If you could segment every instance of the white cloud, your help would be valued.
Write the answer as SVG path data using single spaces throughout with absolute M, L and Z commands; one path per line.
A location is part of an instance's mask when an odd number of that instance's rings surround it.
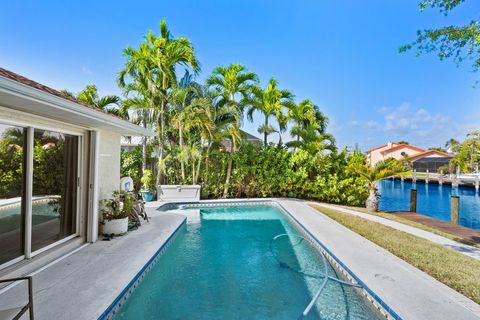
M 464 125 L 460 125 L 448 116 L 433 112 L 421 107 L 416 107 L 407 101 L 395 107 L 389 106 L 383 106 L 377 109 L 380 119 L 365 121 L 362 127 L 367 130 L 376 132 L 382 136 L 382 139 L 389 140 L 406 140 L 413 144 L 417 144 L 423 147 L 442 146 L 449 138 L 463 135 L 465 131 Z
M 86 66 L 82 66 L 82 72 L 88 75 L 92 75 L 93 74 L 92 70 L 88 67 Z

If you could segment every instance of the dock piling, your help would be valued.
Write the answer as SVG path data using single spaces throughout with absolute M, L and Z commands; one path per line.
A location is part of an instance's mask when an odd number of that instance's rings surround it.
M 460 197 L 458 196 L 451 196 L 451 223 L 454 224 L 458 225 L 459 223 L 459 205 Z
M 410 192 L 410 212 L 416 212 L 417 204 L 417 190 L 415 189 L 411 189 Z

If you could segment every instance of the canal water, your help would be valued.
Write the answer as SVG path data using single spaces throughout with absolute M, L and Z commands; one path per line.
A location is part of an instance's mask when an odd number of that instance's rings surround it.
M 446 222 L 450 222 L 450 195 L 460 196 L 460 225 L 471 228 L 480 230 L 480 195 L 474 188 L 466 187 L 453 187 L 449 185 L 427 184 L 420 182 L 413 183 L 409 181 L 404 181 L 387 179 L 379 182 L 378 189 L 381 196 L 379 206 L 382 211 L 409 211 L 410 189 L 417 189 L 417 212 Z

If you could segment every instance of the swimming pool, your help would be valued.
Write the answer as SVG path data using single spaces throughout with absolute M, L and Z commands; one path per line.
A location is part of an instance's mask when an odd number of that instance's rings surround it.
M 188 216 L 188 223 L 180 229 L 170 246 L 115 314 L 113 319 L 299 319 L 305 309 L 324 282 L 321 272 L 325 266 L 330 277 L 346 281 L 339 270 L 324 262 L 319 253 L 303 236 L 280 209 L 270 204 L 257 205 L 223 206 L 192 208 L 185 208 L 183 212 Z M 385 319 L 362 294 L 360 289 L 328 279 L 322 293 L 305 319 Z
M 378 187 L 380 196 L 379 209 L 386 211 L 408 211 L 409 207 L 410 191 L 412 188 L 417 190 L 417 212 L 446 222 L 450 222 L 450 195 L 460 196 L 460 215 L 459 224 L 463 226 L 475 229 L 480 229 L 480 195 L 472 188 L 462 186 L 453 188 L 449 185 L 427 184 L 420 182 L 413 183 L 409 181 L 402 182 L 398 179 L 387 179 L 379 182 Z

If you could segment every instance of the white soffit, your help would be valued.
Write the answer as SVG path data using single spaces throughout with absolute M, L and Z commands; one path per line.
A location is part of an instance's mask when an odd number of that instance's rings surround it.
M 12 109 L 79 126 L 92 130 L 107 130 L 130 136 L 155 136 L 152 131 L 139 126 L 110 114 L 105 113 L 62 98 L 13 80 L 6 78 L 0 76 L 0 105 Z

